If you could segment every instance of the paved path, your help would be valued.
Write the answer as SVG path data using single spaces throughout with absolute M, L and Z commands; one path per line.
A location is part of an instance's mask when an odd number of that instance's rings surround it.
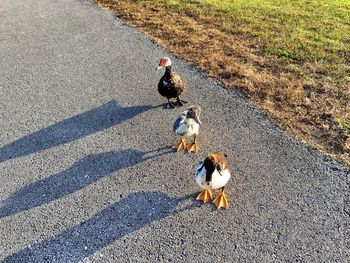
M 166 110 L 161 107 L 165 101 L 157 94 L 156 85 L 161 73 L 155 71 L 159 59 L 165 52 L 136 30 L 128 27 L 108 13 L 87 1 L 69 0 L 0 0 L 0 261 L 5 262 L 218 262 L 269 262 L 273 261 L 346 262 L 350 256 L 349 170 L 288 136 L 268 121 L 265 115 L 249 104 L 235 91 L 226 90 L 217 83 L 208 79 L 194 67 L 174 58 L 174 69 L 180 73 L 189 85 L 183 99 L 203 104 L 203 112 L 200 142 L 201 150 L 197 155 L 170 152 L 168 147 L 176 140 L 171 131 L 172 121 L 182 109 Z M 213 205 L 200 205 L 194 201 L 194 196 L 199 190 L 193 178 L 194 165 L 210 151 L 222 149 L 229 155 L 234 177 L 227 188 L 231 207 L 226 211 L 217 211 Z

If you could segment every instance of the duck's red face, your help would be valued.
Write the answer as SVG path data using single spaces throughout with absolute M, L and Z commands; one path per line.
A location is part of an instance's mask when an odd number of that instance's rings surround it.
M 171 62 L 170 58 L 166 57 L 164 57 L 160 60 L 159 65 L 157 69 L 160 69 L 164 67 L 170 67 L 172 65 Z

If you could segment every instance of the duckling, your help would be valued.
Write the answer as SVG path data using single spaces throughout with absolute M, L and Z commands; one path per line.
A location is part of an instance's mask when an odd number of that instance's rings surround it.
M 173 72 L 172 71 L 172 63 L 169 57 L 163 57 L 160 61 L 157 70 L 158 70 L 165 67 L 165 72 L 158 84 L 158 91 L 162 96 L 167 98 L 168 102 L 167 106 L 169 109 L 169 107 L 173 108 L 176 107 L 174 103 L 169 100 L 172 98 L 177 98 L 176 104 L 183 106 L 183 103 L 187 103 L 186 102 L 182 100 L 181 101 L 179 97 L 183 92 L 185 88 L 185 84 L 181 78 L 177 73 Z
M 173 146 L 178 152 L 183 149 L 187 149 L 189 153 L 190 152 L 194 152 L 194 153 L 198 152 L 197 139 L 199 131 L 199 128 L 201 124 L 200 118 L 201 112 L 201 105 L 193 105 L 183 112 L 175 121 L 173 125 L 173 131 L 178 135 L 182 136 L 181 141 Z M 186 138 L 190 139 L 193 137 L 194 141 L 190 144 L 187 144 Z
M 227 162 L 227 155 L 223 153 L 219 152 L 215 152 L 208 154 L 204 161 L 199 163 L 196 168 L 195 179 L 198 185 L 204 190 L 197 196 L 196 200 L 201 200 L 205 203 L 212 199 L 213 195 L 210 189 L 221 189 L 218 195 L 213 201 L 217 208 L 228 208 L 228 202 L 224 190 L 225 186 L 229 180 L 231 176 Z

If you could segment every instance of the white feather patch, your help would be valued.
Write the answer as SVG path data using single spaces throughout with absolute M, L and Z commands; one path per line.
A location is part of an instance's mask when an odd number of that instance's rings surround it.
M 229 180 L 231 175 L 229 170 L 227 169 L 219 173 L 216 169 L 213 173 L 211 181 L 210 182 L 206 182 L 206 171 L 205 167 L 202 167 L 204 163 L 199 163 L 196 168 L 196 172 L 195 179 L 197 183 L 201 188 L 206 189 L 208 188 L 213 189 L 219 189 L 226 185 Z
M 197 135 L 199 132 L 199 125 L 195 120 L 186 118 L 182 120 L 181 120 L 179 125 L 177 129 L 175 130 L 176 134 L 189 137 L 195 135 Z

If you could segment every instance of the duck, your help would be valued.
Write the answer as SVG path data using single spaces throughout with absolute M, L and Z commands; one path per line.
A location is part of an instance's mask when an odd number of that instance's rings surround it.
M 165 72 L 158 84 L 158 91 L 161 96 L 166 97 L 168 101 L 167 108 L 173 108 L 177 105 L 183 106 L 183 103 L 186 103 L 186 101 L 181 100 L 179 96 L 182 94 L 185 88 L 185 84 L 184 82 L 178 74 L 172 71 L 172 63 L 169 57 L 163 57 L 160 61 L 157 70 L 164 68 L 165 68 Z M 169 100 L 172 98 L 176 98 L 176 104 L 175 104 Z
M 176 143 L 173 147 L 177 152 L 183 149 L 187 149 L 189 153 L 190 152 L 194 153 L 198 152 L 197 138 L 199 133 L 199 128 L 202 123 L 200 119 L 201 111 L 201 106 L 197 104 L 198 105 L 193 105 L 183 112 L 181 114 L 175 121 L 173 125 L 173 130 L 176 134 L 181 136 L 180 142 Z M 193 143 L 188 143 L 187 139 L 193 139 Z
M 213 198 L 212 190 L 216 190 L 220 189 L 220 191 L 216 198 L 213 201 L 217 208 L 218 209 L 222 208 L 227 209 L 228 207 L 228 203 L 227 198 L 224 191 L 225 187 L 229 180 L 231 176 L 230 169 L 227 162 L 227 154 L 220 152 L 213 152 L 208 154 L 206 158 L 196 166 L 195 179 L 197 183 L 203 190 L 197 197 L 196 200 L 203 201 L 203 203 L 206 203 Z

